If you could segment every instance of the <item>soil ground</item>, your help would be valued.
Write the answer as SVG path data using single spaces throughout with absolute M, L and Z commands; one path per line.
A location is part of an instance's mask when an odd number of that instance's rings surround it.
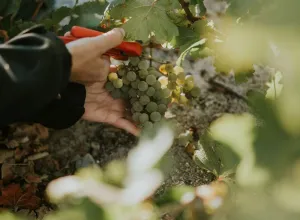
M 104 124 L 92 123 L 81 121 L 69 129 L 58 131 L 49 131 L 38 125 L 13 125 L 10 129 L 2 132 L 2 144 L 0 150 L 1 184 L 5 185 L 13 183 L 23 184 L 27 182 L 37 184 L 42 202 L 36 213 L 32 212 L 28 215 L 37 215 L 40 220 L 43 215 L 51 210 L 51 206 L 44 200 L 43 195 L 45 187 L 50 180 L 73 173 L 78 169 L 92 163 L 96 163 L 102 166 L 115 159 L 125 158 L 127 154 L 137 143 L 137 139 L 131 135 L 123 131 Z M 193 74 L 201 90 L 201 97 L 189 107 L 174 105 L 170 108 L 168 115 L 173 115 L 182 131 L 194 127 L 200 136 L 209 126 L 211 122 L 225 113 L 240 113 L 249 111 L 246 95 L 250 90 L 263 90 L 271 70 L 257 67 L 255 73 L 246 83 L 236 84 L 233 76 L 226 76 L 216 75 L 211 58 L 207 58 L 196 62 L 185 61 L 184 66 L 186 71 Z M 196 165 L 184 148 L 175 142 L 167 156 L 172 160 L 174 165 L 166 176 L 166 180 L 156 194 L 161 195 L 165 189 L 171 186 L 183 184 L 196 186 L 211 182 L 214 176 Z M 177 58 L 175 54 L 157 52 L 154 56 L 163 58 L 168 56 L 174 62 Z M 24 213 L 28 213 L 27 209 L 20 211 Z

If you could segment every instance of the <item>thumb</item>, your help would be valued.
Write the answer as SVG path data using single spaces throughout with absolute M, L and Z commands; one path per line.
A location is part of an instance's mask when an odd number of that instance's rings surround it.
M 103 54 L 109 50 L 121 44 L 125 35 L 125 33 L 124 29 L 120 28 L 116 28 L 104 34 L 93 38 L 93 40 L 94 48 L 100 53 L 98 54 Z

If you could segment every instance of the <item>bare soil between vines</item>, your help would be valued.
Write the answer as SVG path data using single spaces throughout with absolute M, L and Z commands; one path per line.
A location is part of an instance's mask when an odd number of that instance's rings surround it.
M 0 149 L 1 185 L 8 185 L 12 183 L 24 184 L 32 183 L 38 186 L 38 195 L 41 200 L 41 205 L 35 212 L 21 209 L 21 213 L 42 219 L 45 214 L 51 211 L 53 207 L 47 203 L 44 194 L 45 187 L 53 179 L 72 174 L 79 168 L 95 163 L 102 167 L 112 160 L 126 158 L 127 154 L 136 144 L 138 140 L 133 136 L 121 130 L 102 124 L 81 121 L 69 129 L 49 132 L 49 138 L 47 131 L 40 129 L 29 129 L 33 126 L 13 126 L 9 131 L 2 134 L 2 144 Z M 184 64 L 185 70 L 195 76 L 201 89 L 201 97 L 190 106 L 186 107 L 175 105 L 171 107 L 168 114 L 173 116 L 182 131 L 192 128 L 196 129 L 198 135 L 202 134 L 208 129 L 210 124 L 224 113 L 233 113 L 237 114 L 249 111 L 247 103 L 243 98 L 251 90 L 264 90 L 265 84 L 269 78 L 269 70 L 265 68 L 257 68 L 255 74 L 244 84 L 236 84 L 233 77 L 216 75 L 211 59 L 207 58 L 194 63 L 187 60 Z M 166 175 L 164 183 L 157 192 L 158 197 L 169 187 L 184 184 L 197 186 L 211 182 L 215 178 L 212 174 L 198 167 L 187 152 L 184 147 L 175 142 L 167 155 L 173 165 Z M 166 57 L 176 60 L 176 55 L 160 53 L 155 56 Z M 47 136 L 46 140 L 42 139 Z

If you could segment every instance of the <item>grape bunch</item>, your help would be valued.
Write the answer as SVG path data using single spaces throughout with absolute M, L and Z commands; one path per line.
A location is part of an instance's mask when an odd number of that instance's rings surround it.
M 200 93 L 200 89 L 194 85 L 194 80 L 192 76 L 186 75 L 181 67 L 174 67 L 170 64 L 162 65 L 159 70 L 151 66 L 148 60 L 137 57 L 131 57 L 127 65 L 123 64 L 118 66 L 118 70 L 109 74 L 108 76 L 108 80 L 105 86 L 106 90 L 116 99 L 124 99 L 129 106 L 132 116 L 133 121 L 142 128 L 149 129 L 153 128 L 154 125 L 162 120 L 167 110 L 168 105 L 173 102 L 177 102 L 181 104 L 187 104 L 190 98 L 194 97 L 198 97 Z

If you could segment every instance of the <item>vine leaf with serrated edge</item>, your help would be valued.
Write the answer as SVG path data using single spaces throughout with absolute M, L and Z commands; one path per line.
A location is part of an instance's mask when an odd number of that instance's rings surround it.
M 182 66 L 182 64 L 185 58 L 191 50 L 192 49 L 196 47 L 198 47 L 204 45 L 206 41 L 205 37 L 204 39 L 202 39 L 193 44 L 189 47 L 183 52 L 182 52 L 180 56 L 176 62 L 177 67 L 178 66 Z
M 177 4 L 170 4 L 169 0 L 154 1 L 152 0 L 144 0 L 140 1 L 136 0 L 129 0 L 128 2 L 119 5 L 115 7 L 110 11 L 110 15 L 115 19 L 121 19 L 125 17 L 130 18 L 123 26 L 127 34 L 130 39 L 139 40 L 146 42 L 148 41 L 150 36 L 155 35 L 156 41 L 160 42 L 169 41 L 175 36 L 179 34 L 177 27 L 168 16 L 167 11 Z

